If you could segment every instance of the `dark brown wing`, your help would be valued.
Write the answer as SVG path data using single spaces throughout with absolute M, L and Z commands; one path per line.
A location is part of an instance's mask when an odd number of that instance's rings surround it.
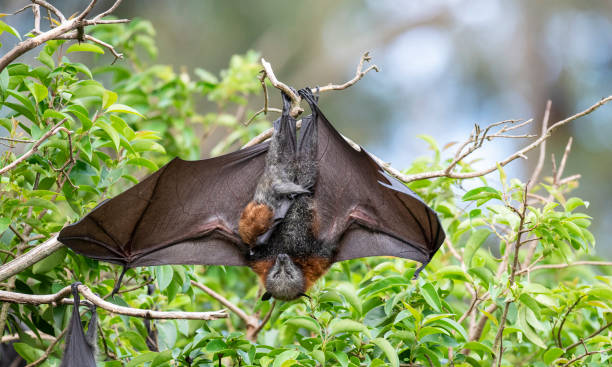
M 425 264 L 431 259 L 444 240 L 444 233 L 436 213 L 408 188 L 396 179 L 390 176 L 362 149 L 358 151 L 351 147 L 318 109 L 317 113 L 319 174 L 315 189 L 315 208 L 320 240 L 329 243 L 337 243 L 337 250 L 334 261 L 339 261 L 362 257 L 387 255 L 415 260 Z
M 67 226 L 60 232 L 59 240 L 78 253 L 97 259 L 121 264 L 128 267 L 151 265 L 180 264 L 246 265 L 244 257 L 246 249 L 237 234 L 237 227 L 242 210 L 252 198 L 259 177 L 263 171 L 268 144 L 264 143 L 215 158 L 198 161 L 186 161 L 176 158 L 141 182 L 118 196 L 101 204 L 77 223 Z

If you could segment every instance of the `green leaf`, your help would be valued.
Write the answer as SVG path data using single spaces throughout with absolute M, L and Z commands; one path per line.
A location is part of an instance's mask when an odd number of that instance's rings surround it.
M 565 206 L 564 206 L 566 211 L 570 212 L 572 211 L 579 206 L 584 206 L 588 209 L 588 202 L 584 202 L 581 198 L 572 197 L 566 201 Z
M 493 350 L 488 346 L 482 343 L 475 341 L 471 341 L 464 344 L 463 348 L 478 351 L 484 352 L 488 353 L 492 355 L 494 354 Z
M 11 224 L 11 219 L 7 217 L 3 217 L 1 218 L 0 219 L 0 235 L 6 230 L 8 229 L 10 224 Z
M 161 153 L 165 153 L 165 150 L 163 146 L 156 142 L 151 140 L 143 140 L 137 139 L 139 140 L 134 140 L 130 143 L 135 151 L 138 152 L 145 152 L 149 151 Z
M 174 272 L 172 266 L 166 265 L 161 266 L 154 267 L 154 272 L 158 285 L 159 290 L 162 291 L 166 289 L 172 280 Z
M 146 362 L 150 362 L 154 360 L 158 355 L 160 353 L 154 352 L 145 352 L 143 353 L 138 355 L 130 360 L 125 366 L 126 367 L 132 367 L 141 366 L 145 365 Z
M 492 199 L 496 199 L 501 200 L 502 198 L 501 193 L 497 190 L 491 187 L 484 186 L 482 187 L 476 188 L 469 191 L 462 197 L 462 200 L 467 201 L 479 200 L 478 205 L 482 205 L 487 201 Z
M 4 33 L 2 32 L 7 32 L 13 35 L 19 39 L 20 40 L 21 40 L 21 36 L 19 34 L 16 30 L 16 29 L 2 21 L 0 21 L 0 34 Z
M 362 315 L 362 303 L 361 299 L 357 295 L 357 293 L 353 285 L 349 283 L 343 283 L 337 287 L 337 291 L 341 293 L 349 304 L 351 305 L 358 315 Z
M 518 314 L 518 325 L 521 330 L 526 337 L 534 344 L 541 348 L 546 348 L 546 345 L 542 339 L 537 335 L 529 325 L 527 321 L 527 308 L 520 308 Z
M 329 336 L 336 335 L 340 333 L 347 332 L 351 333 L 354 332 L 362 332 L 369 336 L 370 334 L 368 328 L 363 324 L 352 320 L 346 319 L 334 319 L 330 322 L 329 329 L 330 331 Z
M 420 287 L 422 296 L 425 300 L 432 308 L 438 312 L 440 312 L 442 307 L 440 299 L 435 289 L 431 283 L 426 283 Z
M 121 138 L 120 137 L 116 130 L 110 125 L 100 119 L 94 123 L 103 130 L 113 142 L 116 151 L 119 151 L 119 147 Z
M 446 319 L 441 319 L 436 321 L 435 323 L 436 325 L 440 324 L 450 329 L 453 329 L 459 333 L 465 341 L 469 340 L 468 335 L 463 326 L 458 323 L 452 319 L 450 318 L 444 318 Z
M 423 325 L 428 325 L 426 324 L 432 323 L 441 319 L 447 318 L 453 316 L 453 314 L 431 314 L 427 316 L 426 316 L 423 321 Z
M 564 352 L 563 350 L 557 347 L 552 347 L 544 353 L 543 357 L 543 361 L 547 364 L 551 364 L 558 358 L 565 353 Z
M 485 228 L 481 228 L 473 232 L 465 245 L 465 248 L 463 258 L 467 267 L 470 267 L 472 264 L 472 259 L 478 250 L 486 240 L 491 232 L 490 230 Z
M 33 274 L 43 274 L 48 272 L 57 266 L 61 264 L 65 264 L 66 258 L 66 252 L 65 248 L 60 249 L 49 256 L 38 262 L 33 265 L 32 270 Z
M 392 366 L 397 367 L 399 366 L 399 358 L 397 352 L 387 340 L 382 338 L 374 338 L 371 342 L 381 349 L 384 353 Z
M 99 46 L 94 44 L 88 43 L 76 43 L 72 45 L 66 50 L 66 53 L 77 52 L 93 52 L 99 54 L 104 54 L 104 49 Z
M 297 358 L 299 354 L 299 352 L 295 350 L 287 350 L 278 355 L 274 360 L 273 367 L 285 367 L 293 365 Z
M 310 317 L 306 316 L 293 316 L 284 323 L 286 325 L 291 325 L 295 326 L 299 328 L 303 328 L 316 333 L 320 334 L 321 330 L 319 323 L 314 319 Z
M 207 343 L 206 348 L 207 351 L 212 353 L 220 351 L 228 348 L 228 346 L 223 340 L 219 339 L 214 339 Z
M 114 92 L 109 90 L 104 90 L 102 98 L 103 100 L 103 109 L 107 109 L 117 101 L 118 97 L 117 93 Z
M 140 117 L 144 118 L 146 117 L 133 108 L 129 106 L 121 104 L 111 104 L 106 110 L 106 112 L 120 112 L 134 114 Z
M 9 87 L 9 82 L 10 80 L 9 75 L 8 68 L 4 68 L 0 73 L 0 92 L 3 96 L 8 89 Z
M 50 69 L 55 69 L 55 63 L 52 57 L 47 53 L 46 49 L 43 49 L 36 58 L 37 59 L 44 65 L 46 66 Z
M 531 296 L 526 293 L 524 293 L 519 296 L 519 301 L 523 304 L 531 309 L 535 315 L 539 315 L 541 311 L 539 306 L 537 302 Z
M 127 161 L 128 164 L 134 165 L 147 168 L 151 171 L 156 171 L 158 168 L 157 164 L 156 164 L 152 161 L 148 159 L 140 157 L 141 158 L 134 158 Z
M 39 198 L 30 198 L 30 199 L 25 202 L 26 203 L 20 204 L 23 206 L 40 208 L 50 210 L 57 214 L 59 213 L 59 211 L 56 205 L 50 201 L 45 199 Z
M 40 357 L 44 353 L 40 350 L 32 347 L 25 343 L 17 342 L 12 345 L 16 352 L 28 362 L 32 362 Z
M 48 96 L 48 90 L 44 85 L 37 83 L 28 83 L 27 87 L 30 91 L 34 97 L 36 101 L 36 103 L 38 103 L 43 100 Z

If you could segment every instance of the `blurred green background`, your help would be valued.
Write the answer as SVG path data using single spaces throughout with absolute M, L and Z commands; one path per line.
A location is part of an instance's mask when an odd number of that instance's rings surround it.
M 344 91 L 327 93 L 321 97 L 321 107 L 339 130 L 400 170 L 417 156 L 427 154 L 427 143 L 417 138 L 418 133 L 430 135 L 441 144 L 465 139 L 475 123 L 482 125 L 510 118 L 536 118 L 530 131 L 537 132 L 547 99 L 552 99 L 551 123 L 584 109 L 612 92 L 612 0 L 596 0 L 581 2 L 565 0 L 521 1 L 482 0 L 464 1 L 427 1 L 417 2 L 380 0 L 338 1 L 194 1 L 128 0 L 114 14 L 121 17 L 150 19 L 158 32 L 159 62 L 190 70 L 198 66 L 215 73 L 226 67 L 231 56 L 255 49 L 271 63 L 279 79 L 297 88 L 343 82 L 353 76 L 357 62 L 364 51 L 370 51 L 381 72 L 368 75 L 354 87 Z M 598 240 L 597 253 L 612 259 L 612 244 L 608 239 L 612 233 L 611 181 L 612 129 L 612 106 L 605 106 L 593 114 L 574 122 L 555 134 L 550 141 L 544 175 L 551 175 L 551 152 L 559 159 L 569 136 L 574 136 L 574 145 L 565 171 L 566 175 L 580 173 L 583 177 L 576 195 L 592 203 L 587 212 L 594 217 L 593 228 Z M 526 142 L 514 140 L 489 142 L 477 155 L 482 166 L 500 160 Z M 532 151 L 528 161 L 516 162 L 506 169 L 509 175 L 527 179 L 538 155 Z M 4 19 L 24 34 L 32 28 L 31 12 Z M 85 1 L 51 1 L 68 15 L 82 8 Z M 24 0 L 3 0 L 1 12 L 13 12 L 28 3 Z M 16 40 L 4 33 L 0 38 L 5 53 Z M 94 11 L 108 7 L 113 1 L 99 0 Z M 255 110 L 263 106 L 261 99 L 250 101 L 249 107 Z M 272 106 L 279 106 L 279 95 L 273 91 Z M 17 61 L 31 60 L 38 52 L 34 51 Z M 202 104 L 202 111 L 213 107 Z M 202 142 L 210 147 L 215 142 Z

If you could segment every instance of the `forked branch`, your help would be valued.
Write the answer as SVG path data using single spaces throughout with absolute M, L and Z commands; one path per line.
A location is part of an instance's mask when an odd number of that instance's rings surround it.
M 68 19 L 61 11 L 51 4 L 43 0 L 31 0 L 32 5 L 28 6 L 31 7 L 34 15 L 34 29 L 31 33 L 35 36 L 19 43 L 0 58 L 0 72 L 17 58 L 27 52 L 48 41 L 58 39 L 80 39 L 76 31 L 92 25 L 101 24 L 111 24 L 126 23 L 130 21 L 129 19 L 118 19 L 106 20 L 102 18 L 113 12 L 120 4 L 123 0 L 116 0 L 110 8 L 94 17 L 90 19 L 86 19 L 95 4 L 97 0 L 92 0 L 84 10 L 75 17 Z M 40 9 L 41 7 L 46 9 L 58 18 L 58 25 L 43 33 L 40 28 Z M 99 44 L 109 49 L 117 59 L 123 57 L 112 46 L 102 41 L 84 34 L 83 38 Z

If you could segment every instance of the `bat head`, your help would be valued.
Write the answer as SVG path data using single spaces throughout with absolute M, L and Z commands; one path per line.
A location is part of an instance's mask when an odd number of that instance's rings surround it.
M 304 275 L 300 267 L 286 254 L 279 254 L 276 258 L 274 263 L 268 272 L 265 281 L 265 286 L 268 294 L 276 299 L 283 300 L 291 300 L 299 298 L 305 291 L 305 280 Z

